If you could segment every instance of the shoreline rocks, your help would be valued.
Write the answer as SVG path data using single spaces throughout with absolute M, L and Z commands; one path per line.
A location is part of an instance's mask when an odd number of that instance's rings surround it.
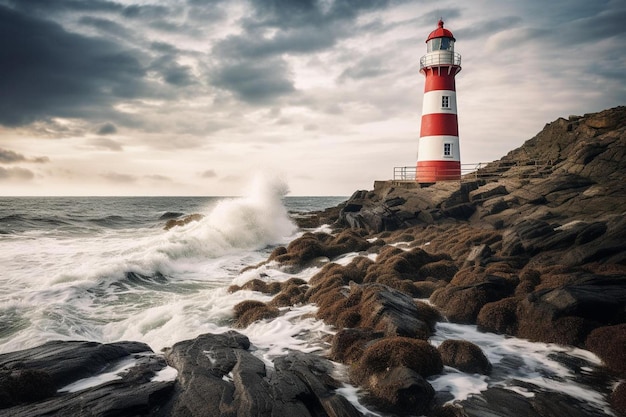
M 372 191 L 357 191 L 346 203 L 323 212 L 298 217 L 303 228 L 332 222 L 335 233 L 306 233 L 285 247 L 276 248 L 265 263 L 272 261 L 289 274 L 316 264 L 320 269 L 308 282 L 294 278 L 281 284 L 264 282 L 263 275 L 229 291 L 247 289 L 273 295 L 271 302 L 244 301 L 235 307 L 236 326 L 245 327 L 253 322 L 279 316 L 284 308 L 305 303 L 317 304 L 316 317 L 338 329 L 330 339 L 329 359 L 343 363 L 352 382 L 365 390 L 364 401 L 381 412 L 400 416 L 461 417 L 496 415 L 596 417 L 607 414 L 571 396 L 517 381 L 533 393 L 532 397 L 494 386 L 453 405 L 444 405 L 446 393 L 437 394 L 426 378 L 441 373 L 446 366 L 471 374 L 489 375 L 493 368 L 480 348 L 464 340 L 446 340 L 436 348 L 428 342 L 441 320 L 478 325 L 479 329 L 533 340 L 587 348 L 598 355 L 615 379 L 625 378 L 624 357 L 626 338 L 626 208 L 626 106 L 603 112 L 555 121 L 518 149 L 459 182 L 443 182 L 425 186 L 414 183 L 378 182 Z M 164 416 L 358 416 L 362 413 L 336 390 L 342 385 L 333 376 L 334 364 L 321 354 L 290 352 L 273 360 L 273 369 L 253 354 L 249 339 L 232 330 L 220 335 L 208 334 L 177 343 L 160 356 L 141 343 L 123 342 L 105 345 L 85 342 L 52 342 L 33 349 L 0 355 L 0 415 L 33 416 L 42 414 Z M 64 386 L 113 368 L 129 357 L 136 362 L 118 378 L 73 394 L 57 391 Z M 607 395 L 617 413 L 626 413 L 626 390 L 622 381 Z M 176 379 L 162 381 L 153 377 L 170 365 L 179 371 Z M 173 213 L 165 217 L 174 226 L 199 219 Z M 335 264 L 331 260 L 347 253 L 359 254 L 346 265 Z M 478 173 L 498 173 L 488 181 Z

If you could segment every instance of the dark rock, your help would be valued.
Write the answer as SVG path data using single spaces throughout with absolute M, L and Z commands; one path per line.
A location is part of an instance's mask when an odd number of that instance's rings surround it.
M 171 219 L 167 221 L 164 227 L 165 230 L 170 230 L 171 228 L 179 226 L 183 226 L 192 222 L 195 222 L 200 220 L 204 218 L 203 214 L 199 214 L 194 214 L 188 215 L 180 219 Z
M 431 407 L 435 393 L 433 388 L 420 374 L 405 366 L 396 366 L 383 373 L 372 378 L 374 381 L 370 382 L 369 390 L 366 400 L 378 408 L 402 416 L 424 415 Z
M 121 342 L 109 344 L 102 344 L 94 342 L 64 341 L 51 341 L 40 346 L 16 352 L 5 353 L 0 355 L 0 368 L 9 370 L 18 369 L 37 369 L 48 374 L 56 387 L 60 388 L 73 382 L 99 373 L 104 369 L 114 363 L 135 353 L 146 352 L 151 352 L 150 347 L 144 343 L 134 342 Z
M 551 225 L 544 221 L 538 220 L 532 220 L 523 220 L 519 223 L 514 226 L 513 230 L 517 233 L 520 238 L 524 240 L 528 240 L 538 238 L 545 238 L 550 236 L 555 233 L 554 229 Z
M 466 259 L 465 265 L 474 265 L 479 264 L 485 259 L 492 255 L 493 252 L 489 246 L 485 244 L 481 244 L 483 245 L 474 246 L 471 250 Z
M 387 336 L 405 336 L 426 339 L 433 334 L 435 322 L 439 318 L 428 309 L 421 307 L 408 295 L 381 284 L 364 284 L 362 285 L 351 285 L 349 294 L 344 295 L 340 287 L 335 287 L 323 293 L 319 293 L 310 300 L 317 302 L 318 306 L 317 318 L 340 327 L 359 327 L 370 328 Z
M 305 387 L 304 391 L 291 398 L 303 402 L 312 416 L 323 415 L 333 416 L 356 417 L 361 415 L 344 396 L 338 395 L 333 391 L 341 385 L 331 377 L 333 366 L 329 361 L 314 355 L 297 352 L 278 358 L 274 361 L 279 381 L 299 380 Z M 293 388 L 287 387 L 283 383 L 280 389 L 275 385 L 277 394 Z M 274 401 L 278 402 L 285 397 L 281 395 L 275 395 Z M 287 417 L 292 414 L 283 414 Z
M 486 375 L 490 373 L 492 368 L 491 364 L 478 346 L 470 342 L 462 340 L 455 340 L 447 339 L 437 348 L 441 356 L 444 365 L 456 368 L 463 372 L 482 374 Z
M 184 215 L 184 213 L 176 212 L 166 212 L 158 218 L 160 219 L 158 220 L 164 220 L 175 219 L 180 217 Z
M 425 341 L 401 337 L 390 337 L 373 342 L 365 351 L 361 359 L 350 368 L 350 376 L 355 382 L 368 390 L 368 401 L 379 406 L 401 415 L 411 415 L 422 414 L 430 408 L 434 395 L 434 390 L 423 378 L 440 373 L 443 368 L 440 356 L 436 349 Z
M 23 403 L 28 404 L 36 402 L 55 395 L 57 390 L 50 376 L 47 372 L 36 369 L 27 369 L 19 370 L 11 371 L 0 371 L 0 409 Z
M 432 334 L 435 321 L 431 314 L 420 314 L 418 306 L 412 298 L 400 292 L 379 284 L 364 284 L 362 301 L 359 309 L 362 317 L 361 323 L 363 327 L 370 327 L 377 331 L 381 331 L 387 336 L 401 336 L 421 338 L 427 338 Z
M 476 323 L 480 331 L 512 335 L 516 334 L 517 330 L 517 317 L 516 313 L 519 299 L 512 297 L 485 304 L 481 309 L 477 317 Z
M 626 217 L 619 215 L 610 219 L 606 224 L 607 231 L 600 235 L 603 226 L 597 225 L 591 230 L 588 236 L 585 230 L 581 231 L 581 240 L 588 240 L 588 242 L 571 248 L 563 256 L 563 263 L 570 265 L 580 265 L 595 262 L 610 263 L 626 265 L 626 242 L 623 237 L 626 236 Z
M 585 342 L 585 348 L 596 354 L 604 363 L 608 367 L 618 372 L 626 373 L 626 322 L 618 325 L 600 327 L 595 329 L 590 333 Z
M 405 203 L 406 203 L 406 199 L 401 197 L 396 197 L 385 200 L 384 203 L 389 208 L 402 205 Z
M 195 339 L 175 344 L 166 354 L 168 361 L 179 370 L 179 384 L 176 395 L 170 407 L 169 415 L 182 417 L 197 416 L 247 416 L 264 415 L 277 417 L 294 415 L 309 417 L 321 415 L 355 417 L 360 415 L 350 403 L 333 391 L 340 385 L 331 377 L 332 363 L 315 355 L 295 352 L 274 360 L 274 372 L 268 373 L 264 363 L 249 352 L 250 342 L 245 336 L 232 331 L 218 335 L 204 334 Z
M 457 205 L 448 207 L 443 210 L 443 213 L 445 216 L 460 220 L 467 220 L 473 215 L 476 210 L 476 206 L 472 203 L 463 203 Z
M 615 411 L 617 411 L 618 415 L 622 417 L 626 416 L 626 382 L 620 382 L 615 388 L 611 394 L 610 399 L 611 404 Z
M 563 416 L 574 417 L 605 417 L 606 413 L 587 404 L 582 401 L 567 395 L 555 392 L 537 390 L 531 399 L 504 388 L 492 387 L 478 395 L 474 395 L 460 403 L 463 409 L 464 415 L 468 417 L 506 417 L 510 416 L 521 417 L 559 417 Z
M 605 222 L 595 222 L 587 225 L 579 232 L 575 242 L 578 245 L 582 245 L 592 241 L 603 235 L 607 230 L 607 226 Z
M 384 337 L 384 333 L 380 332 L 376 332 L 371 329 L 363 328 L 346 328 L 337 332 L 334 336 L 332 340 L 330 355 L 330 359 L 349 365 L 356 362 L 361 359 L 366 348 L 372 341 L 380 339 Z
M 509 296 L 513 293 L 516 283 L 513 281 L 498 276 L 488 275 L 481 279 L 482 282 L 470 285 L 453 285 L 454 282 L 446 287 L 437 290 L 430 296 L 430 301 L 442 310 L 445 316 L 456 322 L 463 323 L 475 323 L 479 312 L 485 304 L 496 301 Z
M 267 260 L 273 260 L 284 265 L 300 268 L 304 267 L 311 263 L 317 258 L 324 257 L 331 259 L 350 252 L 359 252 L 367 250 L 371 245 L 357 230 L 351 230 L 347 229 L 334 236 L 326 233 L 314 233 L 308 232 L 293 241 L 287 246 L 286 251 L 271 257 Z
M 626 300 L 626 278 L 622 276 L 617 277 L 595 276 L 587 274 L 577 279 L 575 283 L 569 284 L 559 288 L 536 291 L 519 303 L 517 313 L 519 326 L 517 335 L 531 340 L 581 346 L 592 329 L 602 324 L 609 324 L 623 322 L 625 314 L 624 307 Z
M 485 200 L 492 197 L 497 196 L 507 195 L 508 192 L 505 186 L 500 184 L 494 183 L 490 183 L 475 190 L 469 193 L 469 197 L 471 202 L 475 202 Z
M 0 355 L 0 408 L 9 407 L 3 415 L 21 417 L 32 417 L 46 415 L 92 416 L 96 415 L 147 416 L 156 415 L 167 404 L 175 382 L 151 382 L 155 373 L 166 366 L 165 361 L 160 356 L 154 355 L 148 346 L 142 343 L 122 342 L 106 345 L 90 342 L 55 341 L 30 349 Z M 95 376 L 113 369 L 121 360 L 131 358 L 135 359 L 135 365 L 123 373 L 119 374 L 121 378 L 72 393 L 61 392 L 57 393 L 57 390 L 82 379 Z
M 427 377 L 441 373 L 443 369 L 443 365 L 440 354 L 434 346 L 430 345 L 427 341 L 403 337 L 387 337 L 374 342 L 366 348 L 363 355 L 359 361 L 351 370 L 351 376 L 357 382 L 362 383 L 366 381 L 373 375 L 387 372 L 387 370 L 397 366 L 405 366 L 422 376 Z

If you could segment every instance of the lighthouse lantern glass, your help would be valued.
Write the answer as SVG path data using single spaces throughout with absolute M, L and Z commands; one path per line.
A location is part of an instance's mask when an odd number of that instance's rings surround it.
M 427 52 L 431 52 L 443 50 L 448 51 L 454 51 L 454 40 L 450 38 L 443 37 L 441 38 L 436 38 L 432 39 L 427 42 Z

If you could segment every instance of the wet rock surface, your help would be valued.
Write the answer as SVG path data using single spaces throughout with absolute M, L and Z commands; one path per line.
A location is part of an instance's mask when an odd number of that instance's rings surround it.
M 46 415 L 73 416 L 115 415 L 119 416 L 158 415 L 174 388 L 174 381 L 152 381 L 156 373 L 167 366 L 163 358 L 154 354 L 148 346 L 142 343 L 128 342 L 105 344 L 86 342 L 56 341 L 30 349 L 0 355 L 0 415 L 25 417 Z M 127 360 L 133 364 L 130 368 L 120 371 L 116 378 L 75 392 L 64 390 L 67 385 L 81 381 L 88 386 L 86 378 L 95 377 L 116 369 Z

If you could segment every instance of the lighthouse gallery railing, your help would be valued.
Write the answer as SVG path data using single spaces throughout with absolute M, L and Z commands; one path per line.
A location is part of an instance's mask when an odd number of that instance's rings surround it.
M 435 53 L 428 53 L 420 58 L 420 69 L 427 67 L 441 65 L 448 65 L 461 66 L 461 55 L 458 53 L 450 51 L 438 51 Z

